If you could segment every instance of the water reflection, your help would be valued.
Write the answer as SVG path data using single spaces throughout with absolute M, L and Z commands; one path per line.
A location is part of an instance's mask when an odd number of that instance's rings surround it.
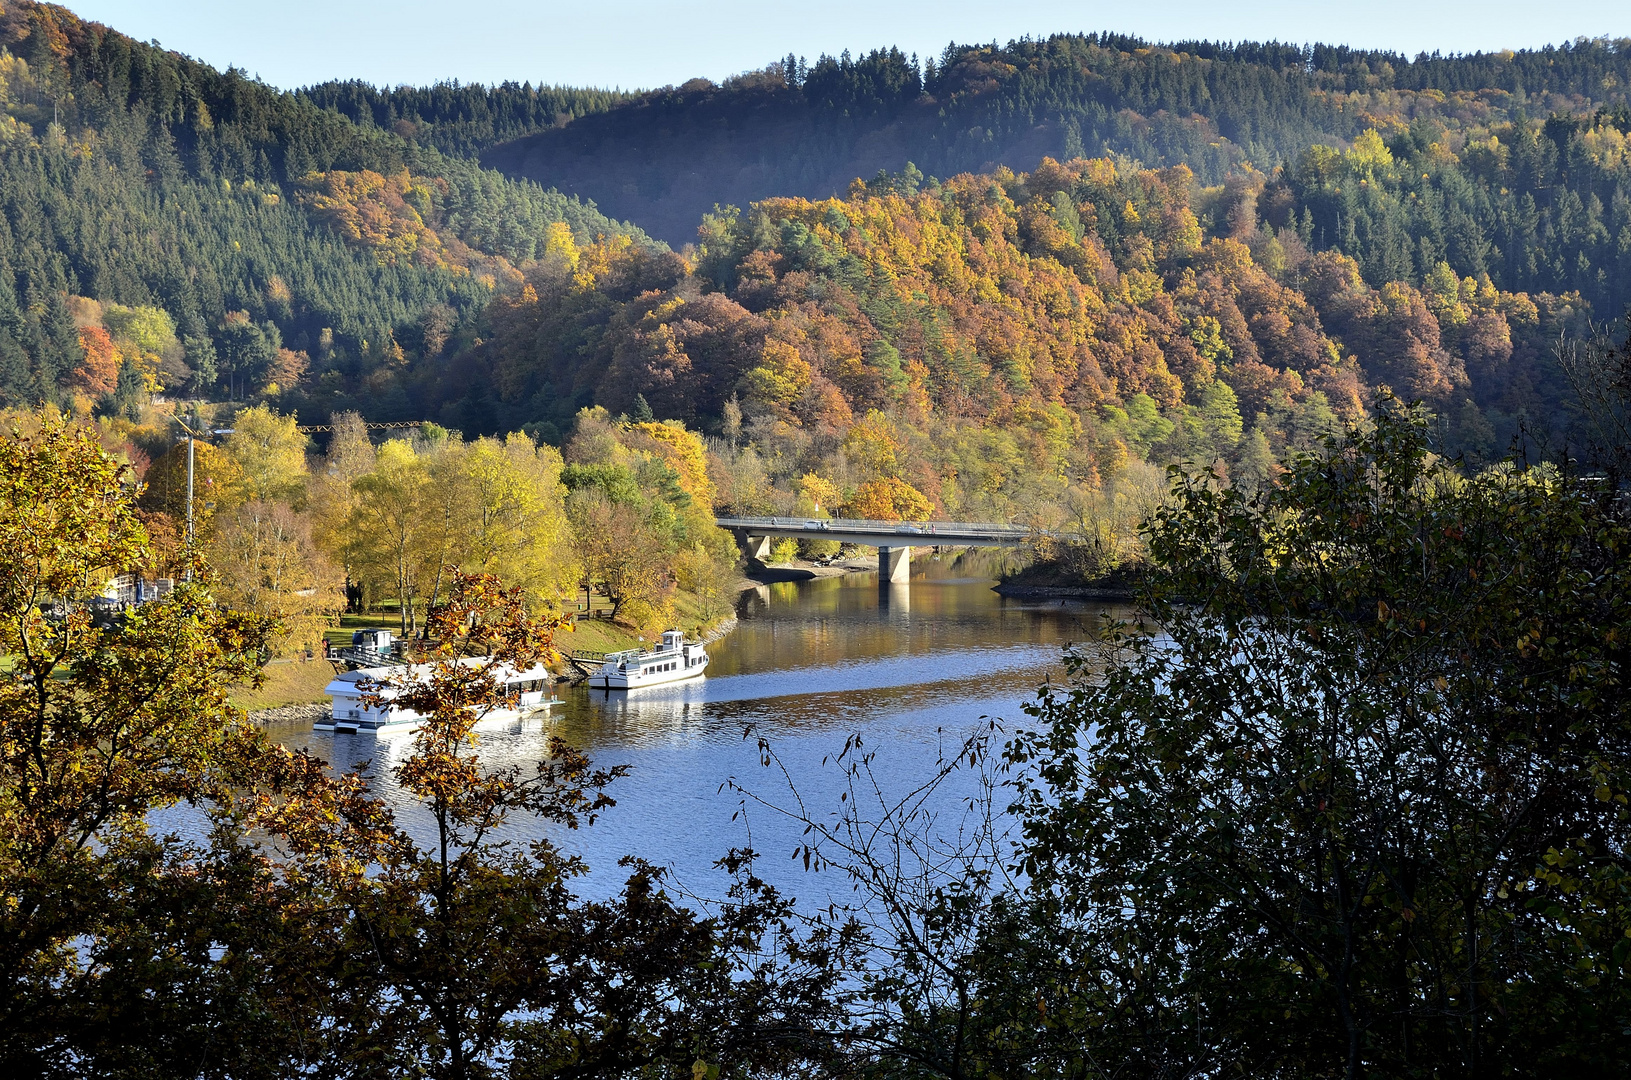
M 689 885 L 707 893 L 713 860 L 749 840 L 760 851 L 783 853 L 795 844 L 798 831 L 757 811 L 733 822 L 741 798 L 722 788 L 732 779 L 774 798 L 785 793 L 784 782 L 760 766 L 756 738 L 769 738 L 798 781 L 801 796 L 811 808 L 838 808 L 838 774 L 820 763 L 856 731 L 878 755 L 881 776 L 905 790 L 933 769 L 940 751 L 987 716 L 1022 722 L 1021 706 L 1047 678 L 1059 679 L 1062 647 L 1087 634 L 1101 607 L 1017 601 L 997 596 L 968 560 L 920 561 L 910 585 L 879 586 L 875 573 L 764 586 L 741 596 L 738 629 L 712 646 L 707 678 L 624 693 L 575 688 L 551 720 L 503 725 L 482 732 L 482 753 L 495 764 L 535 762 L 549 730 L 588 752 L 601 765 L 629 763 L 633 773 L 612 789 L 618 803 L 592 828 L 556 837 L 563 847 L 586 856 L 594 870 L 583 891 L 602 892 L 622 880 L 616 859 L 630 852 L 675 869 Z M 376 792 L 391 801 L 416 834 L 428 825 L 389 780 L 387 771 L 409 750 L 410 738 L 291 731 L 273 733 L 342 765 L 371 758 Z M 790 892 L 819 896 L 837 883 L 811 880 L 780 856 L 760 871 Z M 529 823 L 515 829 L 519 839 L 542 827 Z

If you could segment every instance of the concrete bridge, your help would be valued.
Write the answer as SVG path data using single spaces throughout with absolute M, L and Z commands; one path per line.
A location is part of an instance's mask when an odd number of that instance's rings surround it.
M 845 544 L 877 547 L 879 554 L 880 582 L 904 582 L 909 580 L 911 547 L 918 546 L 1012 547 L 1025 545 L 1038 531 L 1025 526 L 987 523 L 911 522 L 841 519 L 735 517 L 715 519 L 718 526 L 731 531 L 745 554 L 761 561 L 768 557 L 772 539 L 783 538 L 836 541 Z

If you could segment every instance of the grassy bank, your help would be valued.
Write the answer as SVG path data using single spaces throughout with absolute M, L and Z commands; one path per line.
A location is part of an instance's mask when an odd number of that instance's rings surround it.
M 317 702 L 326 700 L 324 689 L 334 676 L 332 666 L 323 660 L 270 663 L 264 668 L 265 684 L 258 688 L 242 687 L 235 689 L 231 696 L 232 703 L 248 712 L 294 704 Z
M 639 636 L 635 632 L 607 620 L 595 619 L 579 619 L 575 628 L 556 637 L 555 645 L 562 653 L 577 652 L 612 652 L 635 648 L 640 645 Z

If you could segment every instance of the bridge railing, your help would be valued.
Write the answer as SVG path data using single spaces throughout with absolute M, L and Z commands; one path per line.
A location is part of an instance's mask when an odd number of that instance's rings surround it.
M 751 530 L 755 528 L 766 529 L 804 530 L 807 524 L 819 523 L 824 530 L 890 533 L 897 533 L 908 527 L 937 533 L 968 534 L 1009 537 L 1024 537 L 1039 531 L 1027 526 L 1010 524 L 931 521 L 889 521 L 869 519 L 825 519 L 802 517 L 724 517 L 716 519 L 718 527 Z

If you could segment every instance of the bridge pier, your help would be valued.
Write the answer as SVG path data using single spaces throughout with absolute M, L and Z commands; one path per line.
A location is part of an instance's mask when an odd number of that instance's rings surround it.
M 745 557 L 763 563 L 767 560 L 771 552 L 772 537 L 768 535 L 753 535 L 743 531 L 735 531 L 735 538 L 738 545 Z
M 730 531 L 746 559 L 763 567 L 771 556 L 774 542 L 779 539 L 830 541 L 845 545 L 877 548 L 879 555 L 880 583 L 906 584 L 910 579 L 911 544 L 933 546 L 936 551 L 949 547 L 1015 547 L 1027 545 L 1046 533 L 1023 526 L 997 523 L 917 522 L 894 522 L 867 520 L 763 517 L 717 517 L 716 525 Z
M 911 547 L 878 547 L 880 584 L 907 583 L 910 579 Z

